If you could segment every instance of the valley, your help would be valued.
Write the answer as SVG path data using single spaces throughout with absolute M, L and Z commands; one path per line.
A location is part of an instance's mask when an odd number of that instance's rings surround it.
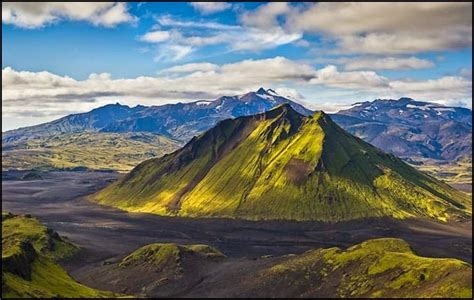
M 388 218 L 372 219 L 336 223 L 273 221 L 262 222 L 221 219 L 194 219 L 175 217 L 164 217 L 140 213 L 129 213 L 112 208 L 101 206 L 86 200 L 84 196 L 103 188 L 108 183 L 123 175 L 109 172 L 50 172 L 42 174 L 41 180 L 28 180 L 20 179 L 24 174 L 13 172 L 2 181 L 2 209 L 17 214 L 34 214 L 42 222 L 81 248 L 78 256 L 63 265 L 74 279 L 93 288 L 107 290 L 114 289 L 110 282 L 99 280 L 106 271 L 138 248 L 152 243 L 205 244 L 216 248 L 228 257 L 226 266 L 238 265 L 252 269 L 254 258 L 269 257 L 270 261 L 276 262 L 280 256 L 291 254 L 300 254 L 310 249 L 334 247 L 346 248 L 369 239 L 385 237 L 400 238 L 406 241 L 417 255 L 432 257 L 444 257 L 455 258 L 472 263 L 472 225 L 471 221 L 444 224 L 424 219 L 407 219 L 400 221 Z M 112 290 L 121 294 L 125 291 Z

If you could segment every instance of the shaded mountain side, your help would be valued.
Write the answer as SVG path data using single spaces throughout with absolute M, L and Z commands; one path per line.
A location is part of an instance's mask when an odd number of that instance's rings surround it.
M 45 227 L 37 220 L 27 215 L 23 216 L 16 216 L 10 213 L 2 212 L 2 298 L 18 298 L 83 297 L 90 298 L 119 296 L 113 293 L 96 290 L 83 285 L 71 278 L 57 262 L 70 257 L 79 250 L 76 246 L 64 240 L 55 232 Z
M 106 266 L 97 277 L 96 285 L 103 286 L 113 284 L 115 291 L 125 292 L 144 297 L 239 297 L 247 298 L 258 297 L 272 298 L 277 297 L 319 297 L 323 298 L 348 297 L 472 297 L 472 265 L 456 259 L 446 259 L 429 258 L 417 256 L 403 240 L 388 238 L 367 240 L 344 250 L 338 248 L 316 249 L 297 255 L 291 254 L 279 257 L 265 256 L 252 260 L 247 258 L 233 259 L 225 257 L 217 250 L 205 245 L 197 245 L 185 246 L 173 244 L 155 244 L 144 246 L 118 262 Z
M 293 110 L 290 105 L 282 105 L 265 113 L 223 121 L 201 135 L 194 138 L 180 150 L 157 159 L 151 159 L 140 164 L 121 180 L 91 196 L 93 201 L 131 211 L 195 217 L 225 217 L 258 220 L 280 219 L 293 220 L 315 220 L 333 222 L 369 217 L 391 216 L 395 218 L 426 217 L 444 221 L 451 219 L 467 218 L 471 215 L 469 198 L 464 194 L 437 180 L 414 169 L 391 154 L 387 154 L 345 131 L 333 122 L 329 116 L 322 112 L 306 117 Z
M 332 115 L 333 119 L 346 130 L 379 148 L 403 158 L 412 159 L 432 159 L 450 161 L 466 158 L 472 158 L 472 111 L 466 108 L 458 107 L 450 107 L 432 103 L 418 101 L 408 98 L 401 98 L 397 100 L 378 100 L 356 103 L 350 108 Z

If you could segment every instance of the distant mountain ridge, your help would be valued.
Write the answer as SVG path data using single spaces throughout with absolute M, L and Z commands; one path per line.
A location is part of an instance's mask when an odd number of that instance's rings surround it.
M 259 90 L 236 96 L 222 96 L 212 101 L 202 100 L 186 103 L 167 104 L 160 106 L 149 106 L 138 105 L 134 107 L 118 104 L 109 104 L 86 113 L 72 114 L 51 122 L 29 127 L 9 131 L 2 133 L 2 149 L 23 149 L 18 145 L 23 145 L 25 141 L 33 139 L 43 139 L 62 134 L 93 133 L 125 133 L 142 132 L 163 136 L 182 143 L 188 142 L 191 138 L 205 131 L 224 119 L 233 118 L 265 112 L 280 104 L 288 103 L 298 112 L 304 115 L 311 115 L 312 111 L 307 109 L 290 98 L 279 95 L 273 90 L 260 88 Z M 331 115 L 334 121 L 351 133 L 384 150 L 408 161 L 433 160 L 447 162 L 472 161 L 472 111 L 466 108 L 445 106 L 432 103 L 417 101 L 407 97 L 396 100 L 381 99 L 356 103 L 350 108 Z
M 196 135 L 210 128 L 223 119 L 238 117 L 244 115 L 250 115 L 266 111 L 282 103 L 289 103 L 297 111 L 308 116 L 312 112 L 301 105 L 289 99 L 279 95 L 273 90 L 260 88 L 259 90 L 236 96 L 222 96 L 213 101 L 200 100 L 194 102 L 170 104 L 149 107 L 140 105 L 133 107 L 118 104 L 110 104 L 95 109 L 89 112 L 69 115 L 54 121 L 34 126 L 9 131 L 2 133 L 2 144 L 10 143 L 18 140 L 53 135 L 61 133 L 94 132 L 148 132 L 161 135 L 182 141 L 187 141 Z
M 384 150 L 403 158 L 426 158 L 442 160 L 453 160 L 472 157 L 472 111 L 466 108 L 445 106 L 426 102 L 416 101 L 410 98 L 401 98 L 397 100 L 378 100 L 355 103 L 351 108 L 332 114 L 333 119 L 340 125 L 351 133 Z

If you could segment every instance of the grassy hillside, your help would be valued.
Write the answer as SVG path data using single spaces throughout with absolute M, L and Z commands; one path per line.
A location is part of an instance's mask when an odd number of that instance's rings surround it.
M 114 265 L 109 265 L 99 277 L 101 282 L 114 282 L 116 290 L 130 290 L 134 295 L 160 297 L 240 297 L 244 298 L 259 297 L 269 298 L 280 297 L 313 297 L 324 298 L 347 297 L 439 297 L 443 298 L 472 297 L 472 265 L 456 259 L 421 257 L 412 252 L 408 244 L 400 239 L 385 238 L 369 240 L 344 250 L 338 248 L 316 249 L 297 255 L 292 254 L 280 257 L 264 256 L 253 260 L 226 258 L 217 250 L 205 245 L 186 246 L 173 244 L 153 244 L 142 247 Z
M 111 170 L 128 171 L 141 162 L 149 158 L 158 157 L 175 150 L 179 147 L 179 143 L 165 137 L 148 133 L 109 133 L 85 132 L 83 133 L 66 133 L 53 136 L 32 139 L 24 141 L 19 141 L 2 145 L 2 170 L 15 169 L 43 169 L 85 167 L 98 170 L 104 169 Z
M 252 290 L 263 291 L 278 286 L 284 286 L 276 296 L 281 297 L 289 296 L 308 297 L 314 296 L 323 297 L 334 297 L 333 291 L 340 297 L 419 297 L 424 298 L 439 297 L 472 298 L 472 265 L 455 259 L 440 259 L 421 257 L 413 253 L 405 241 L 397 239 L 374 239 L 354 246 L 344 251 L 338 248 L 312 250 L 300 255 L 291 257 L 271 267 L 261 271 L 248 284 L 249 294 Z
M 195 217 L 226 217 L 259 220 L 268 219 L 315 220 L 332 222 L 359 218 L 389 216 L 397 218 L 417 217 L 427 217 L 443 221 L 450 219 L 467 218 L 471 215 L 469 197 L 432 177 L 419 172 L 392 155 L 387 154 L 344 131 L 321 111 L 307 118 L 299 114 L 288 105 L 284 105 L 263 114 L 222 121 L 212 129 L 192 140 L 180 150 L 161 158 L 148 160 L 139 165 L 120 181 L 95 194 L 91 198 L 100 203 L 131 211 Z
M 43 298 L 52 297 L 113 297 L 114 293 L 99 291 L 85 286 L 74 281 L 56 261 L 68 258 L 79 249 L 70 243 L 63 240 L 56 233 L 42 225 L 38 220 L 28 216 L 15 216 L 9 213 L 2 212 L 2 298 L 37 297 Z

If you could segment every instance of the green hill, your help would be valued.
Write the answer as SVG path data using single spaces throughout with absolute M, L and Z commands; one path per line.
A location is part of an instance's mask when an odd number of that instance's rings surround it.
M 213 128 L 193 139 L 180 150 L 156 159 L 147 160 L 136 167 L 124 178 L 92 196 L 95 201 L 130 211 L 194 217 L 225 217 L 258 220 L 281 219 L 300 220 L 339 221 L 370 217 L 390 216 L 395 218 L 426 217 L 444 221 L 451 219 L 468 218 L 471 214 L 468 196 L 433 178 L 416 170 L 393 155 L 387 154 L 345 131 L 333 122 L 323 111 L 305 118 L 287 105 L 283 105 L 265 113 L 221 121 Z
M 36 297 L 41 298 L 60 297 L 85 297 L 89 298 L 98 297 L 114 297 L 113 293 L 96 290 L 85 286 L 75 281 L 66 272 L 56 261 L 66 259 L 75 253 L 79 249 L 72 244 L 61 239 L 58 234 L 42 225 L 38 220 L 28 216 L 18 216 L 2 212 L 2 298 L 25 298 Z
M 83 167 L 96 170 L 104 169 L 109 170 L 128 171 L 142 161 L 155 157 L 159 157 L 166 153 L 169 153 L 179 148 L 179 143 L 163 136 L 143 132 L 133 133 L 108 133 L 85 132 L 81 133 L 63 133 L 52 136 L 40 137 L 2 144 L 2 170 L 15 169 L 49 169 Z
M 332 297 L 336 295 L 343 298 L 350 297 L 419 297 L 426 298 L 437 297 L 472 298 L 472 268 L 470 264 L 454 259 L 427 258 L 418 256 L 411 251 L 409 245 L 402 240 L 386 238 L 370 240 L 344 250 L 337 248 L 311 250 L 301 255 L 291 257 L 266 269 L 259 272 L 246 287 L 249 293 L 260 291 L 270 290 L 274 287 L 281 286 L 286 287 L 270 297 Z
M 338 248 L 314 249 L 298 255 L 292 254 L 279 257 L 265 256 L 253 259 L 247 258 L 228 258 L 215 249 L 205 245 L 186 246 L 173 244 L 151 244 L 138 249 L 118 263 L 108 265 L 98 277 L 98 281 L 103 283 L 114 282 L 114 290 L 126 290 L 130 293 L 144 297 L 210 297 L 273 298 L 316 297 L 321 298 L 372 297 L 378 298 L 395 297 L 411 297 L 472 298 L 472 265 L 456 259 L 446 258 L 429 258 L 416 255 L 405 241 L 398 239 L 384 238 L 368 240 L 344 250 Z

